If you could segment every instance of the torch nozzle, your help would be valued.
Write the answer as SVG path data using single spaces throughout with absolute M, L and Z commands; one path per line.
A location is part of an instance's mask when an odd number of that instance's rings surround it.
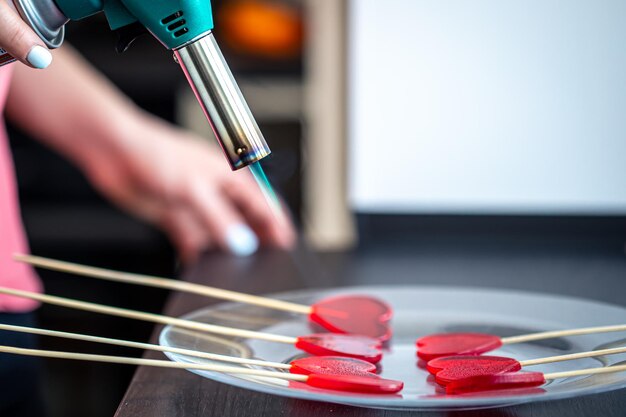
M 210 33 L 201 38 L 175 50 L 176 59 L 181 66 L 233 170 L 242 168 L 262 159 L 271 152 L 211 32 Z

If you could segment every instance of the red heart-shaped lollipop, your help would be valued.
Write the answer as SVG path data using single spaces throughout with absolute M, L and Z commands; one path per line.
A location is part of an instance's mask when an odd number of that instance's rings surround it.
M 482 376 L 495 375 L 508 372 L 515 372 L 521 370 L 521 364 L 516 360 L 511 358 L 494 356 L 453 356 L 434 359 L 428 362 L 427 369 L 431 374 L 435 375 L 436 382 L 441 385 L 446 385 L 450 382 L 476 376 Z
M 400 381 L 390 380 L 378 377 L 345 375 L 334 375 L 310 374 L 306 383 L 311 386 L 328 389 L 353 392 L 386 394 L 398 392 L 403 389 L 404 384 Z
M 369 362 L 357 359 L 344 357 L 314 356 L 294 360 L 291 363 L 292 366 L 290 370 L 291 373 L 307 375 L 314 374 L 350 375 L 376 377 L 376 366 Z
M 494 375 L 483 375 L 470 377 L 453 381 L 446 385 L 446 394 L 459 394 L 485 391 L 509 389 L 536 387 L 543 385 L 545 381 L 543 374 L 539 372 L 513 372 L 511 373 L 505 373 Z
M 447 334 L 436 334 L 423 337 L 417 340 L 417 355 L 421 358 L 427 361 L 440 357 L 466 355 L 479 355 L 485 352 L 497 349 L 502 345 L 501 339 L 493 335 L 477 333 L 451 333 Z
M 391 307 L 381 300 L 367 296 L 337 296 L 322 300 L 312 306 L 312 311 L 309 317 L 311 321 L 315 322 L 331 332 L 336 333 L 362 335 L 375 338 L 386 342 L 391 336 L 391 331 L 389 324 L 392 314 Z
M 345 335 L 328 333 L 322 333 L 298 337 L 295 347 L 316 356 L 338 356 L 347 357 L 364 360 L 371 363 L 378 363 L 382 358 L 382 344 L 378 339 L 362 336 Z

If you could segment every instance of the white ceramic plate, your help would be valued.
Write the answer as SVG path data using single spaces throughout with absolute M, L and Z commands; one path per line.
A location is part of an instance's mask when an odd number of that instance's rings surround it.
M 470 409 L 503 406 L 526 402 L 559 399 L 626 388 L 626 372 L 555 380 L 537 390 L 492 392 L 459 396 L 447 396 L 437 392 L 426 371 L 417 367 L 415 341 L 418 337 L 432 333 L 466 331 L 496 334 L 502 337 L 541 331 L 626 323 L 626 308 L 579 299 L 522 292 L 469 288 L 412 286 L 408 287 L 355 287 L 321 291 L 315 290 L 280 294 L 273 297 L 309 305 L 325 297 L 343 294 L 371 294 L 388 302 L 395 312 L 392 322 L 394 335 L 381 363 L 382 377 L 403 381 L 406 387 L 397 395 L 365 395 L 310 388 L 299 388 L 278 379 L 258 378 L 201 371 L 195 373 L 211 379 L 244 388 L 282 396 L 375 408 L 415 410 L 438 409 Z M 224 303 L 188 314 L 184 318 L 210 323 L 293 336 L 299 336 L 319 331 L 311 327 L 306 317 L 237 303 Z M 163 345 L 287 363 L 304 354 L 290 345 L 254 340 L 203 334 L 167 326 L 161 334 L 159 342 Z M 508 356 L 520 360 L 626 345 L 626 332 L 571 337 L 505 346 L 489 354 Z M 572 369 L 607 366 L 626 361 L 626 354 L 529 367 L 524 369 L 547 373 Z M 207 360 L 172 354 L 167 355 L 174 361 L 192 363 L 212 363 Z

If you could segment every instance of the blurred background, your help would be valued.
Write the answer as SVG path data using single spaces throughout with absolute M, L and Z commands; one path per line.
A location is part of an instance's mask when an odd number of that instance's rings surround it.
M 411 240 L 432 249 L 453 241 L 470 248 L 475 239 L 495 245 L 531 241 L 544 248 L 556 241 L 571 242 L 603 241 L 623 255 L 626 232 L 626 80 L 626 56 L 623 52 L 625 2 L 618 0 L 598 0 L 501 2 L 492 0 L 438 2 L 433 0 L 214 0 L 217 39 L 274 153 L 263 164 L 273 184 L 284 197 L 307 241 L 318 251 L 327 253 L 379 245 L 391 247 Z M 97 194 L 75 168 L 17 130 L 10 129 L 25 223 L 34 254 L 130 271 L 169 276 L 177 274 L 176 253 L 162 233 L 114 209 Z M 124 55 L 114 53 L 116 38 L 101 15 L 68 25 L 67 40 L 141 107 L 212 139 L 212 133 L 171 54 L 150 37 L 140 38 Z M 132 376 L 132 368 L 51 362 L 47 366 L 46 396 L 54 416 L 112 416 Z M 48 292 L 159 313 L 165 293 L 89 280 L 82 280 L 48 272 L 41 274 Z M 42 327 L 146 341 L 153 326 L 85 314 L 44 306 L 39 313 Z M 96 352 L 111 354 L 138 354 L 110 347 L 96 347 Z M 79 348 L 68 343 L 45 341 L 44 348 Z

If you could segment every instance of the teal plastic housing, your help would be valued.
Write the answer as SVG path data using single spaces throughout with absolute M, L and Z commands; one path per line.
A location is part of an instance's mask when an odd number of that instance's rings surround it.
M 55 0 L 60 10 L 71 20 L 79 20 L 98 13 L 104 12 L 112 30 L 116 30 L 131 24 L 138 22 L 144 26 L 162 43 L 170 49 L 175 49 L 205 34 L 213 29 L 213 22 L 212 9 L 210 0 Z

